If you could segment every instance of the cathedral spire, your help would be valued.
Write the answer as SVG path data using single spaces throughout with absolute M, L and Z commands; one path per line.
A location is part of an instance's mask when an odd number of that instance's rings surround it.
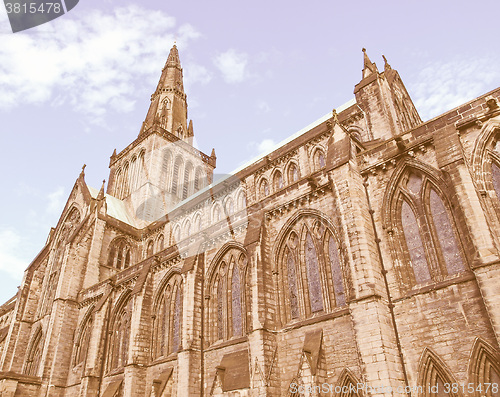
M 146 133 L 152 129 L 166 130 L 174 136 L 183 140 L 188 140 L 187 109 L 187 103 L 183 85 L 183 74 L 178 50 L 175 43 L 171 49 L 164 67 L 156 89 L 151 98 L 151 104 L 141 130 L 140 134 Z
M 362 73 L 362 77 L 363 79 L 374 73 L 378 71 L 376 66 L 375 63 L 371 62 L 371 61 L 366 52 L 365 48 L 362 49 L 364 56 L 364 64 Z

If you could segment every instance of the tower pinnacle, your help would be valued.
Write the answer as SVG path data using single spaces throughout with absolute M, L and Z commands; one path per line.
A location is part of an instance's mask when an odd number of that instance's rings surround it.
M 377 70 L 375 63 L 371 62 L 371 61 L 366 52 L 366 51 L 365 47 L 361 50 L 363 51 L 364 59 L 364 64 L 362 73 L 362 77 L 363 79 L 376 72 Z
M 187 120 L 187 103 L 183 85 L 183 76 L 178 49 L 175 43 L 170 51 L 156 89 L 151 98 L 151 104 L 141 130 L 141 134 L 148 132 L 152 128 L 159 128 L 165 130 L 180 139 L 184 140 L 188 139 L 187 133 L 188 129 Z

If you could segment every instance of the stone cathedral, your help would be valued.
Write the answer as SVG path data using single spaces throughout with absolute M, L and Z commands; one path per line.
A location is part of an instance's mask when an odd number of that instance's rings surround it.
M 0 396 L 5 397 L 31 396 L 38 397 L 291 396 L 369 397 L 500 397 L 500 88 L 484 95 L 427 122 L 422 121 L 397 71 L 386 62 L 380 70 L 364 51 L 362 75 L 351 100 L 286 140 L 279 148 L 224 177 L 215 177 L 216 155 L 203 153 L 193 146 L 194 128 L 187 116 L 187 103 L 178 51 L 175 45 L 171 50 L 136 140 L 111 156 L 107 188 L 94 189 L 86 184 L 84 168 L 77 178 L 57 225 L 51 231 L 46 244 L 26 270 L 17 295 L 0 307 Z

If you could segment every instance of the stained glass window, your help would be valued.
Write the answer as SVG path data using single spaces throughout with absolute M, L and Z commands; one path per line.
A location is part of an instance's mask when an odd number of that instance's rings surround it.
M 438 239 L 445 262 L 448 274 L 454 274 L 464 270 L 464 265 L 462 259 L 448 214 L 442 201 L 433 188 L 430 192 L 430 208 Z
M 305 244 L 305 257 L 308 283 L 311 313 L 323 310 L 323 302 L 322 291 L 319 268 L 317 252 L 310 233 L 307 232 Z
M 287 256 L 287 271 L 288 285 L 289 295 L 291 314 L 291 318 L 294 319 L 299 317 L 298 293 L 297 289 L 296 268 L 294 257 L 291 251 L 287 248 L 286 258 Z
M 409 204 L 405 201 L 403 201 L 401 213 L 403 231 L 411 260 L 416 282 L 421 283 L 430 280 L 431 277 L 429 271 L 424 248 L 420 234 L 418 223 L 414 213 Z
M 233 336 L 238 336 L 242 335 L 242 316 L 241 297 L 241 293 L 240 274 L 238 266 L 235 264 L 233 264 L 232 285 L 232 318 L 233 332 Z
M 220 340 L 224 338 L 224 297 L 223 284 L 222 279 L 219 278 L 217 284 L 217 339 Z
M 178 352 L 180 348 L 181 335 L 182 317 L 182 306 L 183 308 L 182 299 L 182 290 L 179 285 L 175 296 L 174 313 L 173 319 L 172 342 L 172 352 Z
M 337 245 L 333 237 L 330 235 L 328 243 L 329 257 L 331 267 L 333 284 L 336 303 L 337 306 L 344 306 L 346 303 L 343 283 L 342 274 L 338 250 Z

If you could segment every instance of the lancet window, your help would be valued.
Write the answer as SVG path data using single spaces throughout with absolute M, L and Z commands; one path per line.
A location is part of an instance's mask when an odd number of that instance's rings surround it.
M 133 305 L 133 301 L 130 296 L 129 296 L 122 300 L 112 318 L 112 324 L 110 341 L 108 353 L 107 368 L 110 371 L 123 368 L 127 364 L 131 326 L 131 320 Z
M 43 334 L 40 326 L 35 333 L 32 339 L 28 352 L 26 360 L 24 367 L 24 374 L 33 376 L 37 375 L 41 359 L 43 346 Z
M 87 355 L 91 334 L 93 324 L 93 320 L 91 314 L 85 318 L 76 342 L 75 347 L 76 350 L 74 358 L 74 367 L 81 363 L 84 362 Z
M 182 317 L 183 297 L 182 278 L 178 273 L 168 276 L 167 282 L 163 284 L 156 300 L 153 331 L 152 350 L 153 359 L 165 357 L 173 353 L 177 353 L 181 348 Z

